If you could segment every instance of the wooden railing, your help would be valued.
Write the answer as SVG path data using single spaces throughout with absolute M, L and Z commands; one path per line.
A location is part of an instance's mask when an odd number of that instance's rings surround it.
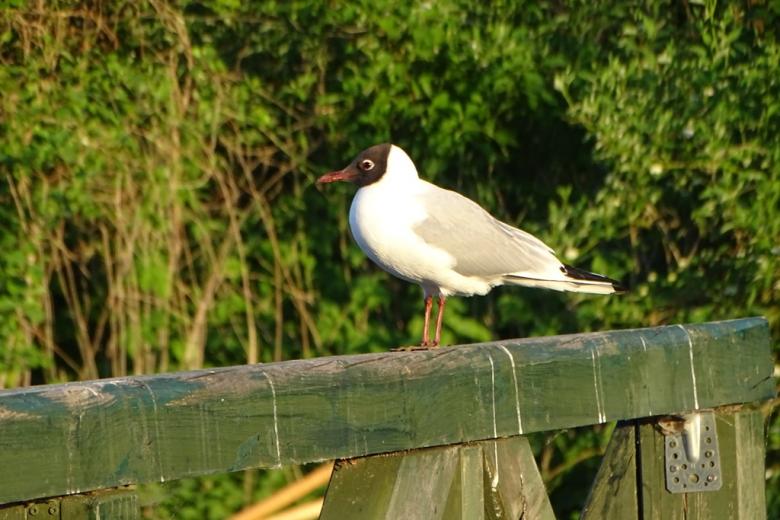
M 534 432 L 619 421 L 584 510 L 584 518 L 681 518 L 684 514 L 710 518 L 764 518 L 764 419 L 758 404 L 776 396 L 768 328 L 764 319 L 752 318 L 723 322 L 503 341 L 423 351 L 344 356 L 24 388 L 0 392 L 0 505 L 0 519 L 29 518 L 31 507 L 44 518 L 139 518 L 138 502 L 132 485 L 215 473 L 337 459 L 321 518 L 553 518 L 553 514 L 525 435 Z

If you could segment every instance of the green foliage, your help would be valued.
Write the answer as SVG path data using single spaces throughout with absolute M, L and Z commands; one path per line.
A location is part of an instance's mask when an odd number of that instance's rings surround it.
M 779 331 L 780 141 L 780 12 L 775 3 L 649 2 L 642 7 L 577 1 L 559 3 L 452 0 L 436 2 L 351 2 L 337 6 L 311 1 L 219 1 L 83 3 L 61 0 L 45 3 L 5 2 L 0 18 L 0 246 L 0 386 L 386 349 L 419 340 L 422 304 L 419 289 L 394 280 L 370 265 L 348 237 L 346 214 L 351 190 L 345 187 L 321 192 L 311 182 L 320 173 L 343 165 L 363 147 L 390 139 L 407 149 L 425 177 L 474 197 L 498 216 L 542 237 L 567 261 L 629 282 L 633 292 L 617 299 L 500 288 L 488 297 L 450 301 L 444 334 L 447 343 L 759 315 L 767 316 L 776 338 Z M 580 506 L 564 500 L 565 488 L 583 485 L 596 466 L 582 455 L 604 447 L 605 428 L 539 438 L 536 447 L 548 465 L 544 473 L 562 518 Z M 205 482 L 176 484 L 175 507 L 191 507 L 193 517 L 221 516 L 208 497 L 237 508 L 248 495 L 237 492 L 240 476 L 208 480 L 215 492 L 204 493 Z M 778 418 L 770 426 L 770 510 L 780 516 Z
M 246 505 L 267 497 L 274 491 L 295 478 L 300 478 L 300 472 L 275 470 L 264 472 L 261 480 L 257 480 L 256 471 L 249 471 L 175 481 L 163 484 L 142 486 L 139 492 L 140 501 L 142 505 L 144 518 L 151 518 L 157 520 L 194 520 L 226 518 Z

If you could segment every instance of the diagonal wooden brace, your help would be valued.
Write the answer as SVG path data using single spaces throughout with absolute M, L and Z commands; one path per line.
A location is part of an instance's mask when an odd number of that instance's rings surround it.
M 494 519 L 505 518 L 554 519 L 554 515 L 527 439 L 517 436 L 509 438 L 417 450 L 341 461 L 337 464 L 326 497 L 321 517 L 324 520 L 337 519 L 392 518 L 417 519 Z

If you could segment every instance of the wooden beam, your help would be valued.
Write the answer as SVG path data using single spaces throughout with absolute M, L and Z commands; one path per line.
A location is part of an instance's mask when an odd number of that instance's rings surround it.
M 322 520 L 360 520 L 368 518 L 431 519 L 461 519 L 461 502 L 459 493 L 452 493 L 453 488 L 460 490 L 461 460 L 459 446 L 448 446 L 358 459 L 337 464 L 325 500 L 321 516 Z M 459 500 L 449 500 L 454 495 Z M 474 520 L 482 519 L 481 513 Z
M 487 518 L 498 520 L 506 518 L 525 518 L 543 520 L 555 520 L 555 515 L 528 441 L 525 437 L 517 436 L 511 438 L 480 442 L 484 456 L 488 510 L 491 514 Z M 470 518 L 464 515 L 464 519 Z
M 451 492 L 450 502 L 447 509 L 451 511 L 458 511 L 462 518 L 478 520 L 484 516 L 485 506 L 483 451 L 481 447 L 473 445 L 467 445 L 460 448 L 460 472 L 459 477 Z
M 0 472 L 0 503 L 69 494 L 126 484 L 166 480 L 259 467 L 273 467 L 501 437 L 766 399 L 775 395 L 768 328 L 764 319 L 753 318 L 716 323 L 514 340 L 417 352 L 346 356 L 34 387 L 0 392 L 0 468 L 15 468 Z
M 761 520 L 766 518 L 764 467 L 764 418 L 760 410 L 749 408 L 727 407 L 716 411 L 716 420 L 722 476 L 722 487 L 716 491 L 673 494 L 666 491 L 664 461 L 664 435 L 653 421 L 644 421 L 639 425 L 640 445 L 639 492 L 641 496 L 640 519 L 645 520 L 707 520 L 712 519 Z
M 636 426 L 633 421 L 618 423 L 613 433 L 581 515 L 582 520 L 613 519 L 624 519 L 629 520 L 639 518 L 637 495 L 636 466 L 636 443 L 635 432 Z
M 526 437 L 516 436 L 510 438 L 431 448 L 363 458 L 338 463 L 326 496 L 321 516 L 322 520 L 343 520 L 373 518 L 395 518 L 429 520 L 497 520 L 507 518 L 528 518 L 544 520 L 554 520 L 554 514 L 530 447 Z
M 4 506 L 0 506 L 0 520 L 31 520 L 40 519 L 85 520 L 115 519 L 120 520 L 136 520 L 140 518 L 140 507 L 136 490 L 132 486 L 114 489 L 107 489 L 96 492 L 51 498 L 27 503 Z

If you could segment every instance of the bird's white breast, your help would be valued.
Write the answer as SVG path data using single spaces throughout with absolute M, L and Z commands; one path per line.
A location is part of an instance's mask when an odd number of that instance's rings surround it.
M 382 268 L 394 275 L 412 282 L 421 283 L 425 277 L 426 260 L 423 252 L 428 246 L 413 231 L 414 227 L 426 218 L 424 208 L 416 202 L 412 194 L 384 185 L 380 182 L 359 189 L 354 198 L 350 209 L 349 222 L 354 239 L 367 256 Z M 441 262 L 448 263 L 449 259 L 443 258 Z
M 400 278 L 421 285 L 426 294 L 438 295 L 487 293 L 491 286 L 489 281 L 460 275 L 453 270 L 456 261 L 448 252 L 427 243 L 413 230 L 429 216 L 420 200 L 429 184 L 415 178 L 415 183 L 407 183 L 403 186 L 396 186 L 383 180 L 359 189 L 354 198 L 350 209 L 349 222 L 354 239 L 367 256 L 383 269 Z

